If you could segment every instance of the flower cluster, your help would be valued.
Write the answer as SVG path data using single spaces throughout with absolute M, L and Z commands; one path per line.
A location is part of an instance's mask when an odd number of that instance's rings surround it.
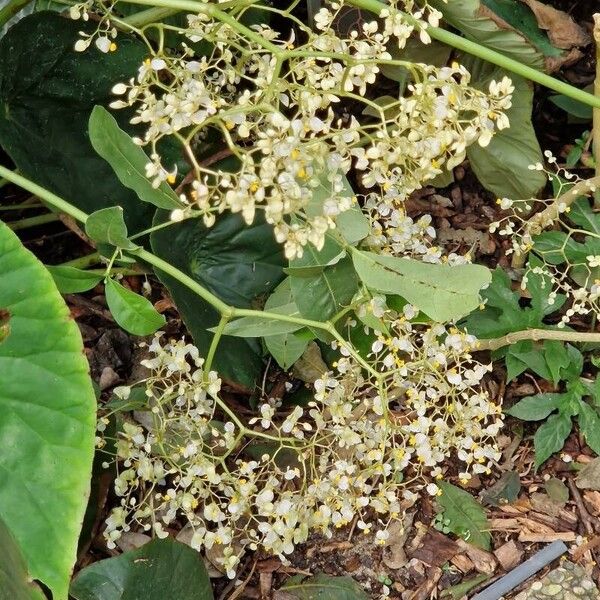
M 314 398 L 305 408 L 298 406 L 287 412 L 278 410 L 272 401 L 260 405 L 257 415 L 243 422 L 219 397 L 220 381 L 215 373 L 205 371 L 196 348 L 182 341 L 170 341 L 161 346 L 159 333 L 149 347 L 154 357 L 142 363 L 152 371 L 143 383 L 150 409 L 134 413 L 136 419 L 125 421 L 116 443 L 117 476 L 114 489 L 121 502 L 109 515 L 104 533 L 110 547 L 132 526 L 166 537 L 169 529 L 187 527 L 191 532 L 190 546 L 211 551 L 211 557 L 231 578 L 245 549 L 263 548 L 284 558 L 314 530 L 330 537 L 334 529 L 354 522 L 365 533 L 372 533 L 378 543 L 386 544 L 389 526 L 415 500 L 415 492 L 426 484 L 423 473 L 442 478 L 444 460 L 452 454 L 462 465 L 460 476 L 465 483 L 473 473 L 486 472 L 499 455 L 494 440 L 502 424 L 500 410 L 480 385 L 489 367 L 474 361 L 470 354 L 477 341 L 471 336 L 436 324 L 425 328 L 410 324 L 415 311 L 409 305 L 401 315 L 382 308 L 390 333 L 376 338 L 369 359 L 377 376 L 365 374 L 349 345 L 338 346 L 340 359 L 314 383 Z M 428 483 L 427 492 L 438 494 L 437 485 Z M 124 398 L 130 393 L 129 387 L 117 391 Z
M 486 92 L 471 87 L 469 72 L 460 64 L 439 68 L 393 59 L 389 48 L 394 45 L 400 52 L 413 32 L 428 42 L 427 26 L 437 23 L 441 13 L 427 7 L 417 10 L 411 1 L 391 4 L 374 20 L 363 24 L 361 29 L 341 36 L 334 24 L 345 3 L 333 1 L 316 15 L 314 30 L 308 27 L 287 10 L 269 8 L 289 22 L 283 33 L 265 24 L 248 27 L 209 4 L 203 13 L 188 15 L 188 26 L 181 31 L 187 40 L 178 53 L 156 52 L 141 65 L 136 79 L 115 84 L 113 108 L 134 107 L 133 123 L 145 125 L 145 133 L 138 143 L 151 146 L 151 159 L 146 172 L 155 185 L 177 178 L 173 165 L 164 165 L 156 146 L 163 136 L 175 136 L 182 142 L 193 171 L 181 195 L 187 209 L 175 211 L 173 220 L 201 214 L 209 227 L 223 210 L 240 213 L 248 224 L 254 220 L 257 211 L 262 211 L 289 259 L 300 257 L 307 243 L 322 248 L 327 231 L 335 227 L 338 215 L 352 207 L 353 198 L 345 177 L 351 168 L 356 169 L 361 185 L 376 194 L 390 210 L 402 209 L 403 200 L 426 182 L 463 161 L 468 144 L 487 145 L 495 131 L 509 126 L 505 112 L 511 105 L 512 84 L 507 78 L 491 84 Z M 413 76 L 406 90 L 384 107 L 368 98 L 367 89 L 377 80 L 382 64 L 407 67 Z M 222 151 L 234 158 L 236 167 L 221 168 L 201 153 L 205 140 L 216 138 L 222 139 Z M 208 50 L 201 54 L 192 48 L 200 41 Z M 368 115 L 359 122 L 355 115 L 363 111 Z M 409 19 L 401 8 L 413 12 Z
M 550 165 L 554 165 L 554 170 L 546 170 L 541 163 L 529 167 L 535 170 L 544 170 L 554 185 L 557 199 L 543 200 L 514 200 L 506 198 L 498 199 L 498 204 L 506 213 L 502 218 L 490 225 L 490 230 L 510 238 L 511 246 L 505 253 L 515 256 L 517 261 L 528 254 L 533 255 L 528 262 L 521 283 L 522 289 L 526 289 L 530 274 L 541 275 L 545 285 L 549 287 L 548 302 L 554 304 L 560 296 L 561 304 L 567 302 L 568 306 L 557 325 L 563 329 L 576 315 L 600 314 L 600 235 L 598 231 L 598 218 L 593 212 L 585 195 L 595 192 L 595 187 L 571 173 L 556 165 L 556 158 L 547 150 L 545 154 Z M 578 186 L 578 191 L 571 193 L 572 186 Z

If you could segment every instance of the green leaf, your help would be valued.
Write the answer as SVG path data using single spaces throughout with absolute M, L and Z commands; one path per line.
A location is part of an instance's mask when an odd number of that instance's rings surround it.
M 62 294 L 66 294 L 84 292 L 93 288 L 103 279 L 104 275 L 67 266 L 49 266 L 45 266 L 52 276 L 54 282 L 58 289 Z
M 123 185 L 135 192 L 140 200 L 154 205 L 159 208 L 170 209 L 181 207 L 181 203 L 176 193 L 164 181 L 155 189 L 145 174 L 145 166 L 149 162 L 149 158 L 139 146 L 135 144 L 129 135 L 120 128 L 115 118 L 103 106 L 95 106 L 91 114 L 89 122 L 89 134 L 92 145 L 98 154 L 108 162 Z
M 45 600 L 45 596 L 41 591 L 31 580 L 27 572 L 27 566 L 25 560 L 17 543 L 2 520 L 0 518 L 0 548 L 2 548 L 2 557 L 0 560 L 0 600 Z
M 579 409 L 578 422 L 582 433 L 588 446 L 597 454 L 600 455 L 600 417 L 595 409 L 590 406 L 587 402 L 580 400 L 579 405 Z
M 138 247 L 128 239 L 128 234 L 126 225 L 123 216 L 123 208 L 115 206 L 105 208 L 92 213 L 88 218 L 85 225 L 86 234 L 93 240 L 100 243 L 110 244 L 119 248 L 128 249 L 134 249 Z
M 201 557 L 197 551 L 168 537 L 164 539 L 156 539 L 134 550 L 116 557 L 96 562 L 82 570 L 71 584 L 70 595 L 76 600 L 163 600 L 167 597 L 177 600 L 212 600 L 213 596 L 210 581 Z
M 556 477 L 552 477 L 544 483 L 544 487 L 549 497 L 554 501 L 562 504 L 563 506 L 569 499 L 569 490 L 566 484 Z
M 537 421 L 545 419 L 549 415 L 566 403 L 568 399 L 566 394 L 550 393 L 544 393 L 526 397 L 522 399 L 510 408 L 504 411 L 507 414 L 525 421 Z
M 544 69 L 545 63 L 543 54 L 530 42 L 524 34 L 501 23 L 486 8 L 480 0 L 453 0 L 447 3 L 443 0 L 430 0 L 429 4 L 442 12 L 446 21 L 459 30 L 470 40 L 476 42 L 516 60 L 521 63 L 540 70 Z
M 569 220 L 581 228 L 593 233 L 600 235 L 600 214 L 594 212 L 591 207 L 587 197 L 582 197 L 571 205 L 568 215 Z
M 368 596 L 360 586 L 351 578 L 346 576 L 340 577 L 335 577 L 324 574 L 319 574 L 308 579 L 303 575 L 294 576 L 289 578 L 280 589 L 280 591 L 300 600 L 367 600 Z
M 517 499 L 521 489 L 521 485 L 519 473 L 515 471 L 507 471 L 489 488 L 484 491 L 481 496 L 483 502 L 496 507 L 513 502 Z
M 128 332 L 140 336 L 151 335 L 166 323 L 164 316 L 158 313 L 150 301 L 128 289 L 113 279 L 108 278 L 105 285 L 105 292 L 107 304 L 117 323 Z
M 488 551 L 491 546 L 491 536 L 489 532 L 489 525 L 484 508 L 467 492 L 447 482 L 443 481 L 437 484 L 443 493 L 435 498 L 442 510 L 444 520 L 451 532 L 461 537 L 473 545 Z
M 266 337 L 289 333 L 302 329 L 303 325 L 282 321 L 274 320 L 268 317 L 243 317 L 227 323 L 223 331 L 223 334 L 238 337 Z M 281 310 L 271 310 L 282 314 L 294 314 L 290 311 L 295 311 L 296 316 L 300 316 L 294 303 L 286 306 L 280 307 Z M 216 328 L 211 328 L 210 331 L 214 332 Z
M 82 54 L 73 50 L 80 31 L 92 34 L 96 29 L 97 23 L 77 21 L 49 12 L 39 12 L 22 19 L 0 39 L 0 144 L 13 160 L 21 173 L 88 213 L 110 206 L 122 206 L 128 230 L 135 233 L 150 226 L 155 207 L 140 202 L 135 193 L 122 185 L 107 162 L 94 151 L 88 135 L 88 120 L 94 106 L 98 104 L 108 105 L 114 99 L 111 90 L 115 83 L 134 78 L 148 51 L 146 45 L 134 36 L 122 34 L 116 36 L 118 51 L 104 54 L 93 45 Z M 117 118 L 124 129 L 131 133 L 135 130 L 129 123 L 131 110 L 118 111 Z M 173 147 L 172 141 L 160 146 L 160 154 Z
M 151 242 L 154 252 L 229 304 L 242 308 L 256 308 L 282 279 L 284 260 L 280 246 L 273 237 L 272 227 L 258 218 L 248 227 L 239 215 L 225 214 L 220 217 L 214 226 L 208 229 L 198 220 L 189 220 L 152 233 Z M 251 389 L 263 368 L 262 350 L 259 339 L 227 337 L 222 338 L 218 346 L 212 367 L 226 378 Z M 168 288 L 186 325 L 201 353 L 206 355 L 213 335 L 208 329 L 217 325 L 220 317 L 219 313 L 196 294 L 163 272 L 158 272 L 159 277 Z
M 361 280 L 368 288 L 384 293 L 400 295 L 424 312 L 435 321 L 443 322 L 461 318 L 478 307 L 480 303 L 479 291 L 490 283 L 492 275 L 488 268 L 478 265 L 465 265 L 451 266 L 443 264 L 430 264 L 410 259 L 381 255 L 369 252 L 355 251 L 353 255 L 354 266 Z
M 296 335 L 290 333 L 279 335 L 270 335 L 264 338 L 265 346 L 282 369 L 287 370 L 301 357 L 313 336 L 305 336 L 301 338 Z M 281 282 L 269 297 L 265 304 L 265 310 L 270 311 L 277 310 L 281 311 L 285 307 L 289 307 L 290 315 L 299 312 L 293 298 L 291 287 L 291 281 L 289 277 Z
M 21 245 L 18 239 L 4 224 L 0 223 L 0 307 L 6 316 L 10 332 L 0 344 L 0 474 L 0 516 L 9 526 L 25 557 L 31 577 L 40 580 L 52 590 L 55 600 L 66 600 L 68 583 L 76 557 L 77 540 L 86 505 L 94 447 L 96 403 L 80 333 L 50 275 L 41 263 Z
M 511 127 L 496 132 L 488 146 L 482 148 L 477 143 L 467 148 L 467 156 L 474 171 L 481 184 L 498 197 L 521 198 L 534 197 L 545 184 L 547 179 L 544 171 L 530 170 L 529 165 L 543 162 L 544 158 L 531 120 L 533 103 L 533 85 L 526 79 L 512 73 L 508 73 L 486 61 L 467 55 L 462 55 L 459 60 L 471 72 L 471 85 L 480 90 L 487 91 L 492 80 L 500 81 L 503 76 L 509 76 L 515 89 L 512 98 L 512 107 L 506 111 Z
M 549 100 L 569 114 L 580 119 L 591 120 L 593 115 L 593 108 L 567 96 L 561 94 L 549 96 Z
M 540 426 L 536 432 L 534 437 L 535 459 L 535 465 L 536 469 L 544 463 L 552 454 L 561 450 L 567 437 L 570 433 L 572 428 L 572 424 L 570 416 L 562 412 L 550 416 L 547 421 Z

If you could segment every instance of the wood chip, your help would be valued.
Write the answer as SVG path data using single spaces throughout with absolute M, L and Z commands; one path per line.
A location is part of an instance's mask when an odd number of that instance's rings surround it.
M 596 517 L 600 516 L 600 492 L 596 491 L 585 491 L 583 495 L 583 499 L 586 506 L 589 512 Z
M 437 567 L 441 566 L 447 562 L 460 551 L 459 545 L 443 534 L 433 529 L 429 529 L 421 541 L 420 545 L 411 553 L 411 557 L 419 560 L 428 565 Z
M 521 545 L 514 541 L 510 540 L 495 550 L 494 553 L 500 564 L 505 571 L 509 571 L 520 563 L 524 553 Z
M 414 593 L 409 596 L 409 600 L 428 600 L 432 597 L 432 593 L 442 575 L 442 569 L 435 567 L 428 572 L 428 577 Z
M 545 543 L 557 541 L 572 542 L 576 540 L 576 532 L 542 533 L 534 533 L 523 531 L 518 535 L 518 540 L 522 542 L 539 543 Z
M 497 561 L 494 555 L 486 551 L 471 545 L 460 539 L 456 542 L 461 551 L 465 553 L 474 564 L 476 570 L 481 573 L 492 575 L 495 571 L 497 565 Z
M 469 557 L 464 554 L 457 554 L 449 561 L 463 573 L 466 574 L 475 569 L 475 566 Z

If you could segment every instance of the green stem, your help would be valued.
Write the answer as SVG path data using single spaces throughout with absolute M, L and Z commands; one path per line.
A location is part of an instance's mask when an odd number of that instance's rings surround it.
M 4 26 L 10 19 L 31 2 L 31 0 L 10 0 L 0 11 L 0 27 Z
M 600 333 L 577 332 L 573 331 L 557 330 L 530 329 L 513 332 L 499 338 L 484 340 L 480 340 L 476 350 L 494 350 L 526 340 L 531 341 L 552 340 L 579 343 L 600 343 Z
M 522 64 L 518 61 L 507 57 L 500 53 L 441 28 L 428 26 L 426 30 L 430 37 L 448 45 L 489 62 L 537 83 L 543 86 L 593 107 L 600 107 L 600 98 L 554 78 L 531 67 Z M 389 6 L 379 0 L 347 0 L 350 4 L 378 15 L 385 9 L 389 10 Z M 405 13 L 401 13 L 410 22 L 417 22 L 414 18 Z
M 98 264 L 101 262 L 101 258 L 99 252 L 94 252 L 94 253 L 65 262 L 58 266 L 64 266 L 85 269 L 90 266 Z
M 160 21 L 166 18 L 179 13 L 181 9 L 158 7 L 154 7 L 139 12 L 126 18 L 122 19 L 122 21 L 132 28 L 142 28 L 146 25 Z
M 37 226 L 48 223 L 53 222 L 60 221 L 59 216 L 53 213 L 48 213 L 39 215 L 23 219 L 13 222 L 7 222 L 8 227 L 14 231 L 21 230 Z
M 216 350 L 221 337 L 222 337 L 224 329 L 228 322 L 230 320 L 228 316 L 222 315 L 220 320 L 218 324 L 213 337 L 207 354 L 205 363 L 204 368 L 205 375 L 208 376 L 209 371 L 210 371 Z

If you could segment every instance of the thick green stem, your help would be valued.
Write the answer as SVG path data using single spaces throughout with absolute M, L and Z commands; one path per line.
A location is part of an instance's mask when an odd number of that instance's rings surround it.
M 52 213 L 44 214 L 22 219 L 18 221 L 10 222 L 7 223 L 8 227 L 14 231 L 21 230 L 53 222 L 60 220 L 57 214 Z
M 10 19 L 31 2 L 31 0 L 10 0 L 4 7 L 0 9 L 0 28 L 6 24 Z
M 580 343 L 600 343 L 600 333 L 594 333 L 556 330 L 532 329 L 527 330 L 513 332 L 499 338 L 487 340 L 480 340 L 477 350 L 494 350 L 526 340 L 532 341 L 551 340 Z
M 100 254 L 98 252 L 94 252 L 94 253 L 65 262 L 58 266 L 64 266 L 85 269 L 90 266 L 100 264 L 101 260 Z

